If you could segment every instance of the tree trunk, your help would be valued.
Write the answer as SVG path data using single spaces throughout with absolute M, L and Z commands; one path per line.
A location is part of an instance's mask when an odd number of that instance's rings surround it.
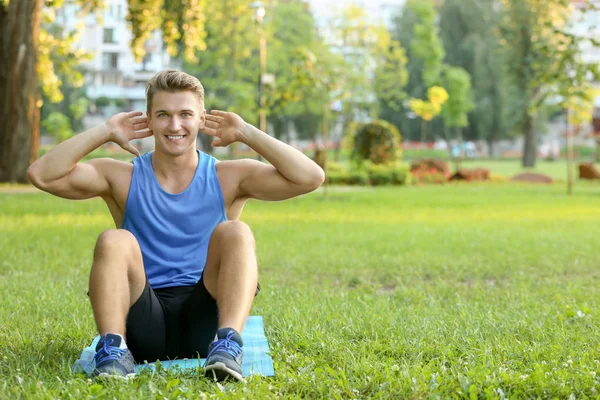
M 493 138 L 489 138 L 487 139 L 488 149 L 488 156 L 489 158 L 493 158 L 494 154 L 494 149 L 495 141 Z
M 528 115 L 525 118 L 524 131 L 524 147 L 522 159 L 522 167 L 534 167 L 536 162 L 537 151 L 536 138 L 532 117 Z
M 37 73 L 37 55 L 41 22 L 42 0 L 12 0 L 6 5 L 0 5 L 0 120 L 2 124 L 0 131 L 0 182 L 27 182 L 27 168 L 37 155 L 37 140 L 39 125 L 39 109 L 36 104 L 39 99 L 39 89 Z
M 325 101 L 322 106 L 322 135 L 324 147 L 324 153 L 325 157 L 324 158 L 323 169 L 326 177 L 324 184 L 324 197 L 327 197 L 328 191 L 328 185 L 329 181 L 328 176 L 328 145 L 329 137 L 328 116 L 329 104 Z
M 202 151 L 207 154 L 211 154 L 212 155 L 214 151 L 214 149 L 211 144 L 214 138 L 210 136 L 203 133 L 199 133 L 198 136 L 198 141 L 200 142 L 200 146 Z
M 595 151 L 594 162 L 596 163 L 600 162 L 600 136 L 595 136 L 595 142 L 596 146 Z
M 566 153 L 567 159 L 567 194 L 571 195 L 573 191 L 573 183 L 574 179 L 573 174 L 573 137 L 569 131 L 570 126 L 569 125 L 569 111 L 567 108 L 566 113 L 566 121 L 567 121 L 566 125 L 567 155 Z

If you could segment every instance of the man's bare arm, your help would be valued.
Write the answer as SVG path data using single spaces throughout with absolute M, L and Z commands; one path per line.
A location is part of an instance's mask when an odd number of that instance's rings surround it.
M 114 116 L 107 122 L 62 142 L 31 165 L 28 170 L 28 178 L 35 186 L 56 196 L 73 199 L 83 199 L 101 195 L 107 193 L 109 186 L 103 167 L 110 165 L 115 160 L 99 159 L 84 163 L 78 163 L 81 159 L 94 150 L 107 142 L 112 141 L 136 155 L 140 154 L 128 141 L 140 137 L 150 136 L 149 131 L 139 131 L 147 128 L 146 117 L 138 118 L 143 113 L 133 112 L 131 113 L 121 113 Z
M 213 110 L 207 117 L 207 122 L 204 132 L 216 137 L 213 146 L 226 146 L 236 141 L 243 142 L 265 158 L 271 165 L 252 160 L 240 160 L 233 163 L 237 164 L 236 171 L 239 171 L 239 180 L 238 197 L 250 197 L 265 200 L 282 200 L 313 191 L 323 183 L 325 177 L 322 169 L 313 161 L 301 152 L 294 148 L 270 136 L 251 125 L 246 123 L 236 114 Z

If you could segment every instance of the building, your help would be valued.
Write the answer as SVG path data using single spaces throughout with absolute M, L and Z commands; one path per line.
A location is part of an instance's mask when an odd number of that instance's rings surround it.
M 106 117 L 120 111 L 145 111 L 146 106 L 145 95 L 145 84 L 156 72 L 170 67 L 170 58 L 164 48 L 161 31 L 155 31 L 152 37 L 145 45 L 147 54 L 141 62 L 135 62 L 130 46 L 132 34 L 127 22 L 128 0 L 106 0 L 106 9 L 99 11 L 101 18 L 95 12 L 84 17 L 78 16 L 79 5 L 72 0 L 67 0 L 62 8 L 58 9 L 56 15 L 56 23 L 61 25 L 68 31 L 76 30 L 80 31 L 80 39 L 76 46 L 95 55 L 91 61 L 83 64 L 85 69 L 85 86 L 87 95 L 92 101 L 89 115 L 83 121 L 88 128 L 104 121 Z
M 571 0 L 571 5 L 574 7 L 572 32 L 581 37 L 593 38 L 597 41 L 600 41 L 600 0 Z M 582 61 L 586 63 L 595 63 L 600 65 L 600 48 L 593 45 L 590 41 L 586 41 L 581 45 L 582 57 Z M 596 113 L 600 118 L 600 95 L 595 99 Z M 595 86 L 600 89 L 600 82 L 596 82 Z M 592 3 L 595 7 L 592 8 L 588 7 Z

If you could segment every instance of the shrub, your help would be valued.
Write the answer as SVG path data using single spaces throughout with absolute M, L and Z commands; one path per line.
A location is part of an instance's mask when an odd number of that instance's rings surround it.
M 384 185 L 401 185 L 410 183 L 411 179 L 411 175 L 408 166 L 397 163 L 384 165 L 378 164 L 371 164 L 368 171 L 370 183 L 375 186 Z
M 365 171 L 329 171 L 327 177 L 330 185 L 369 185 L 369 174 Z
M 58 141 L 61 142 L 71 137 L 73 133 L 71 126 L 71 122 L 69 118 L 65 115 L 61 113 L 57 112 L 51 112 L 47 117 L 41 124 L 47 134 L 48 134 L 54 138 Z
M 341 163 L 333 161 L 329 161 L 328 160 L 327 165 L 328 172 L 344 172 L 345 170 L 344 165 Z
M 348 125 L 341 142 L 341 147 L 348 149 L 354 149 L 354 139 L 358 131 L 364 124 L 353 121 Z
M 450 176 L 449 164 L 443 160 L 431 159 L 426 159 L 413 162 L 411 165 L 410 170 L 415 183 L 436 183 L 438 184 L 446 182 Z
M 358 129 L 354 137 L 353 157 L 359 161 L 369 160 L 373 164 L 385 164 L 399 160 L 401 156 L 401 136 L 397 128 L 388 122 L 379 120 L 381 121 L 374 121 L 363 126 Z
M 96 106 L 100 108 L 102 108 L 108 106 L 110 103 L 110 99 L 104 96 L 100 96 L 102 97 L 98 97 L 95 101 Z
M 127 109 L 129 106 L 129 100 L 128 100 L 124 98 L 119 98 L 121 99 L 116 99 L 114 102 L 115 106 L 116 106 L 120 109 Z

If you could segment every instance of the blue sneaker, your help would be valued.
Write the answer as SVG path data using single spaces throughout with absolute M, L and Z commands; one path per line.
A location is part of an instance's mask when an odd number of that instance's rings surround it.
M 243 381 L 242 371 L 241 367 L 243 355 L 243 341 L 240 335 L 232 328 L 222 328 L 217 331 L 215 339 L 209 346 L 209 351 L 205 365 L 205 375 L 218 381 L 223 381 L 232 378 L 239 381 Z
M 134 359 L 132 354 L 125 346 L 121 346 L 122 339 L 120 335 L 112 334 L 107 334 L 100 339 L 96 349 L 95 362 L 96 366 L 92 376 L 97 377 L 115 377 L 128 378 L 134 374 Z

